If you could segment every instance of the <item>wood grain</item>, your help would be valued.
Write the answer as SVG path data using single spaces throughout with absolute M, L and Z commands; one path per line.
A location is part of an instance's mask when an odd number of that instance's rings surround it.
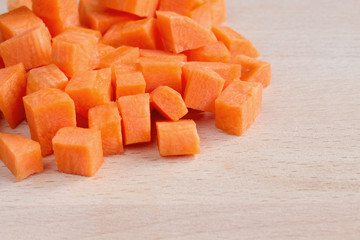
M 360 16 L 360 2 L 356 0 L 341 1 L 333 0 L 255 0 L 249 1 L 227 0 L 229 12 L 228 24 L 252 40 L 262 54 L 262 59 L 270 61 L 273 67 L 273 84 L 264 91 L 264 101 L 262 114 L 245 136 L 237 137 L 226 135 L 214 127 L 214 116 L 207 114 L 194 114 L 201 139 L 202 154 L 196 157 L 182 158 L 160 158 L 155 142 L 135 147 L 128 147 L 124 155 L 107 158 L 104 165 L 94 178 L 85 178 L 57 173 L 53 156 L 45 159 L 45 172 L 15 184 L 13 175 L 0 163 L 0 225 L 1 239 L 57 239 L 355 239 L 359 239 L 360 233 Z M 1 116 L 0 131 L 30 135 L 25 123 L 11 131 Z

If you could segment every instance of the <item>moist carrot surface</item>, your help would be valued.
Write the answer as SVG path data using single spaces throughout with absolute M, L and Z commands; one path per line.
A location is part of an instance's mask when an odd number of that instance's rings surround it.
M 211 7 L 212 25 L 217 25 L 221 24 L 227 20 L 227 14 L 225 0 L 206 0 L 210 3 Z
M 122 46 L 118 48 L 105 54 L 99 59 L 98 68 L 108 68 L 118 64 L 133 64 L 137 62 L 139 58 L 140 53 L 139 52 L 139 48 L 135 47 L 126 46 Z
M 155 11 L 159 3 L 159 0 L 103 0 L 102 2 L 106 7 L 117 10 L 130 13 L 136 15 L 140 17 L 153 17 L 155 13 Z
M 164 11 L 170 11 L 175 12 L 180 14 L 185 15 L 199 6 L 205 2 L 205 0 L 161 0 L 159 6 L 159 10 Z
M 140 49 L 140 57 L 143 58 L 147 58 L 159 60 L 164 61 L 175 61 L 186 62 L 187 60 L 187 56 L 184 54 L 176 54 L 170 53 L 166 51 L 160 50 L 142 49 Z
M 209 1 L 205 1 L 200 5 L 195 8 L 186 14 L 184 14 L 194 20 L 207 29 L 211 29 L 212 25 L 212 16 L 211 5 Z
M 24 6 L 31 10 L 32 8 L 32 0 L 7 0 L 7 6 L 9 11 L 11 11 L 17 8 L 19 8 L 23 6 Z
M 142 73 L 141 72 L 125 73 L 117 72 L 116 75 L 116 99 L 123 96 L 134 95 L 138 94 L 145 93 L 145 87 L 146 83 Z
M 215 42 L 202 47 L 197 49 L 191 50 L 184 52 L 186 55 L 188 59 L 188 61 L 195 61 L 214 62 L 222 62 L 229 63 L 231 59 L 231 55 L 229 51 L 223 42 Z

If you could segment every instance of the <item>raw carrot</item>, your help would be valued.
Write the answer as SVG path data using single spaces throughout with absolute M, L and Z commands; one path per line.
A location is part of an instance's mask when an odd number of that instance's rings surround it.
M 111 66 L 112 74 L 112 85 L 115 90 L 116 88 L 116 83 L 117 79 L 116 75 L 129 74 L 135 73 L 140 71 L 138 64 L 128 64 L 116 63 Z
M 194 20 L 207 29 L 211 29 L 213 24 L 212 23 L 212 14 L 210 2 L 205 1 L 205 2 L 195 8 L 186 14 L 184 14 Z
M 160 0 L 103 0 L 102 2 L 106 7 L 117 10 L 134 14 L 141 17 L 153 17 L 155 13 L 156 8 L 158 7 L 159 1 Z
M 160 0 L 159 9 L 161 11 L 168 11 L 175 12 L 182 15 L 185 15 L 199 6 L 205 2 L 204 0 Z
M 108 68 L 118 64 L 134 64 L 138 61 L 140 53 L 139 52 L 139 48 L 126 46 L 122 46 L 112 51 L 109 51 L 109 53 L 105 54 L 99 59 L 98 68 Z
M 72 26 L 67 28 L 66 28 L 63 33 L 65 32 L 68 33 L 80 34 L 81 35 L 88 36 L 90 35 L 96 38 L 98 43 L 102 37 L 102 35 L 100 31 L 86 28 L 77 26 Z
M 184 54 L 176 54 L 161 50 L 142 49 L 140 49 L 140 57 L 143 58 L 147 58 L 159 60 L 164 61 L 177 61 L 186 62 L 187 60 L 187 56 Z
M 227 14 L 225 0 L 205 0 L 209 2 L 211 6 L 212 24 L 213 25 L 217 25 L 221 24 L 227 20 Z
M 197 49 L 185 51 L 184 53 L 187 57 L 189 62 L 190 61 L 195 61 L 214 62 L 222 62 L 229 63 L 231 59 L 231 55 L 229 51 L 223 42 L 215 42 L 202 47 Z
M 66 127 L 59 130 L 52 141 L 53 145 L 56 163 L 59 171 L 65 173 L 90 177 L 94 176 L 104 162 L 102 146 L 101 134 L 99 130 L 78 128 L 76 127 Z
M 32 140 L 19 135 L 12 134 L 0 133 L 0 158 L 6 166 L 13 174 L 16 178 L 17 182 L 21 181 L 29 176 L 33 174 L 38 173 L 43 171 L 43 165 L 40 147 L 39 143 Z
M 140 72 L 127 73 L 115 72 L 116 78 L 116 99 L 123 96 L 134 95 L 138 94 L 145 93 L 145 87 L 146 83 L 142 73 Z
M 11 11 L 17 8 L 19 8 L 23 6 L 24 6 L 31 10 L 32 8 L 32 0 L 7 0 L 7 6 L 9 11 Z

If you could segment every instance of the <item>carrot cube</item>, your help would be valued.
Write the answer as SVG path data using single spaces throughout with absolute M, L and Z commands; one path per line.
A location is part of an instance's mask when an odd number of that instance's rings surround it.
M 188 59 L 188 61 L 195 61 L 214 62 L 222 62 L 229 63 L 231 59 L 231 55 L 229 51 L 223 42 L 216 42 L 197 49 L 191 50 L 184 52 Z
M 174 122 L 156 122 L 158 141 L 158 146 L 160 155 L 165 157 L 167 156 L 190 155 L 200 154 L 200 139 L 198 135 L 195 122 L 192 120 L 181 120 Z
M 210 2 L 211 7 L 212 25 L 219 25 L 221 24 L 227 20 L 227 14 L 225 0 L 206 0 Z
M 127 73 L 123 73 L 119 72 L 114 74 L 116 74 L 116 99 L 123 96 L 134 95 L 138 94 L 145 93 L 145 87 L 146 83 L 142 73 L 141 72 Z
M 116 90 L 116 81 L 117 79 L 116 74 L 120 75 L 125 74 L 135 73 L 139 71 L 139 69 L 138 64 L 126 64 L 116 63 L 118 64 L 114 64 L 111 66 L 112 72 L 112 85 L 115 90 Z
M 187 60 L 187 56 L 184 54 L 174 54 L 166 51 L 160 50 L 144 49 L 140 49 L 140 57 L 143 58 L 147 58 L 154 59 L 162 61 L 175 61 L 186 62 Z
M 124 139 L 125 145 L 128 145 L 137 143 L 150 142 L 151 140 L 151 128 L 150 105 L 150 97 L 148 93 L 141 94 L 121 97 L 117 101 L 119 110 L 123 120 L 123 127 Z
M 126 46 L 122 46 L 110 52 L 101 57 L 99 60 L 98 68 L 105 68 L 112 67 L 112 65 L 117 64 L 134 64 L 138 61 L 140 53 L 139 52 L 139 48 Z
M 162 11 L 170 11 L 175 12 L 182 15 L 185 15 L 191 11 L 205 2 L 205 0 L 161 0 L 159 6 L 159 10 Z
M 235 81 L 227 87 L 215 102 L 215 117 L 216 127 L 224 131 L 229 134 L 236 135 L 243 135 L 248 128 L 253 124 L 256 118 L 259 114 L 261 110 L 262 92 L 262 86 L 260 83 L 256 83 L 240 81 Z
M 210 2 L 206 1 L 199 6 L 195 8 L 186 14 L 184 14 L 194 20 L 207 29 L 211 29 L 212 27 L 212 11 Z
M 187 107 L 197 110 L 208 112 L 215 112 L 215 102 L 216 98 L 220 95 L 223 89 L 225 81 L 222 77 L 210 68 L 206 67 L 194 67 L 186 64 L 183 68 L 183 73 L 186 85 L 184 93 L 184 100 Z
M 112 98 L 111 75 L 111 71 L 110 67 L 105 69 L 88 71 L 83 73 L 75 74 L 73 78 L 69 82 L 65 89 L 65 92 L 68 93 L 75 103 L 76 112 L 80 114 L 85 117 L 88 117 L 88 110 L 93 107 L 100 105 L 106 104 L 110 102 Z
M 121 119 L 118 108 L 116 103 L 111 103 L 105 105 L 97 106 L 89 110 L 89 128 L 99 130 L 101 131 L 102 144 L 103 152 L 104 156 L 116 155 L 124 152 L 122 136 Z
M 169 87 L 165 86 L 161 86 L 157 88 L 150 94 L 150 101 L 153 107 L 166 118 L 173 121 L 176 121 L 180 119 L 188 113 L 188 110 L 185 104 L 181 95 L 181 94 Z
M 66 32 L 66 33 L 83 34 L 85 36 L 90 36 L 88 35 L 95 37 L 97 40 L 98 43 L 102 37 L 102 35 L 100 31 L 95 30 L 87 28 L 76 26 L 70 26 L 65 29 L 63 33 Z
M 52 154 L 53 150 L 51 141 L 58 130 L 64 127 L 72 127 L 76 126 L 76 121 L 75 106 L 73 101 L 68 94 L 58 89 L 48 88 L 44 88 L 32 94 L 28 95 L 23 98 L 25 108 L 26 116 L 30 130 L 31 136 L 32 139 L 40 143 L 42 155 L 45 156 Z
M 13 10 L 21 7 L 24 6 L 31 10 L 32 8 L 32 0 L 7 0 L 7 6 L 9 11 L 12 11 Z
M 50 64 L 51 49 L 51 37 L 48 30 L 45 26 L 41 26 L 33 29 L 11 38 L 5 41 L 0 44 L 0 53 L 3 59 L 6 66 L 11 66 L 22 62 L 26 70 L 45 65 Z
M 0 109 L 3 113 L 5 118 L 9 124 L 11 128 L 15 128 L 22 122 L 25 117 L 24 105 L 22 99 L 26 92 L 26 73 L 24 67 L 22 63 L 16 65 L 2 69 L 0 71 Z
M 94 176 L 104 162 L 102 146 L 101 134 L 99 130 L 79 128 L 75 127 L 66 127 L 59 130 L 56 135 L 52 140 L 56 163 L 59 171 L 64 173 L 90 177 Z
M 68 78 L 65 75 L 56 65 L 53 64 L 42 67 L 33 69 L 29 71 L 27 81 L 26 94 L 28 95 L 37 91 L 44 88 L 55 88 L 59 89 L 64 90 L 68 82 Z
M 158 6 L 159 0 L 103 0 L 102 2 L 106 7 L 120 11 L 131 13 L 138 16 L 143 17 L 153 17 L 156 9 Z
M 0 158 L 6 166 L 13 174 L 16 178 L 16 181 L 21 181 L 29 176 L 33 174 L 38 173 L 43 171 L 43 165 L 40 147 L 39 143 L 32 140 L 19 135 L 12 134 L 0 133 Z
M 99 42 L 97 46 L 98 54 L 97 52 L 98 58 L 99 60 L 103 58 L 105 56 L 111 52 L 115 51 L 115 48 L 109 45 L 105 44 L 101 42 Z

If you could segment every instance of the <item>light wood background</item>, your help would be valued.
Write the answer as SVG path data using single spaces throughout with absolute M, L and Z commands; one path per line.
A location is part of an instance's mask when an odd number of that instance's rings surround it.
M 228 24 L 252 40 L 262 54 L 262 59 L 270 61 L 273 67 L 273 84 L 265 90 L 262 114 L 245 136 L 237 137 L 227 135 L 214 127 L 214 116 L 204 114 L 195 115 L 201 140 L 202 154 L 196 157 L 172 158 L 160 158 L 155 143 L 127 148 L 124 155 L 107 158 L 103 166 L 94 178 L 86 178 L 58 173 L 52 156 L 44 159 L 46 171 L 17 184 L 13 177 L 4 166 L 0 163 L 0 239 L 7 239 L 328 239 L 360 239 L 360 4 L 359 0 L 267 0 L 253 0 L 249 1 L 227 0 L 229 12 Z M 30 135 L 25 122 L 15 130 L 10 130 L 1 116 L 0 131 Z

